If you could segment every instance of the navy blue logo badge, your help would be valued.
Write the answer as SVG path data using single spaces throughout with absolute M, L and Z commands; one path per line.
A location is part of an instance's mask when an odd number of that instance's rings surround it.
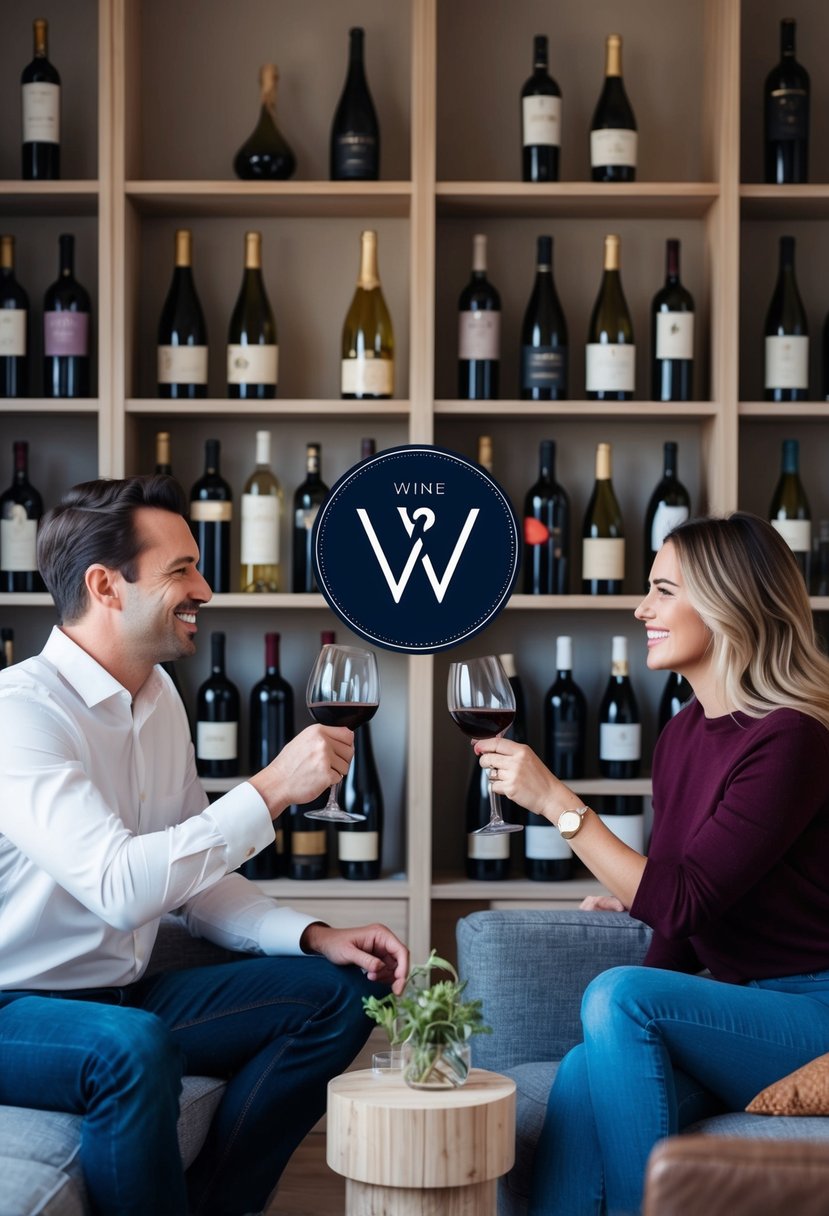
M 504 491 L 482 467 L 454 452 L 434 446 L 413 444 L 387 449 L 351 468 L 334 486 L 318 514 L 314 527 L 313 550 L 318 585 L 333 611 L 348 628 L 367 641 L 387 649 L 409 653 L 428 653 L 448 649 L 472 638 L 490 624 L 506 604 L 518 574 L 520 551 L 520 526 L 514 510 Z

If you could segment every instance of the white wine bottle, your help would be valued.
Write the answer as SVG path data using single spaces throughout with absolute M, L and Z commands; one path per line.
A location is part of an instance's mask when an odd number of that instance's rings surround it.
M 278 377 L 278 356 L 277 333 L 274 317 L 264 286 L 261 267 L 261 233 L 252 231 L 245 234 L 245 258 L 242 285 L 231 318 L 228 335 L 227 366 L 228 397 L 238 399 L 268 399 L 276 397 Z
M 207 396 L 208 367 L 208 350 L 206 325 L 192 275 L 192 235 L 189 229 L 178 229 L 175 234 L 175 265 L 172 280 L 160 318 L 158 330 L 157 363 L 158 396 L 162 398 L 185 399 L 203 398 Z
M 765 400 L 778 402 L 806 400 L 808 393 L 809 349 L 808 321 L 798 288 L 794 267 L 795 237 L 783 235 L 780 239 L 778 279 L 767 312 L 765 324 Z
M 378 399 L 389 398 L 393 395 L 394 379 L 394 341 L 391 320 L 383 295 L 378 272 L 377 247 L 377 233 L 371 229 L 361 233 L 361 253 L 360 270 L 356 289 L 344 321 L 341 348 L 341 397 L 348 399 Z
M 808 586 L 810 582 L 810 570 L 812 546 L 810 506 L 799 473 L 799 440 L 786 438 L 782 443 L 780 476 L 771 501 L 769 515 L 772 526 L 780 533 L 791 549 Z
M 620 239 L 618 235 L 607 235 L 605 239 L 603 277 L 589 324 L 586 351 L 586 391 L 588 399 L 607 400 L 628 400 L 632 398 L 635 386 L 635 349 L 632 322 L 622 287 L 620 273 Z
M 611 444 L 599 442 L 596 453 L 595 483 L 585 516 L 582 535 L 582 589 L 584 593 L 594 595 L 621 594 L 624 576 L 625 556 L 624 526 L 620 509 L 611 482 Z
M 240 589 L 244 592 L 275 592 L 280 590 L 280 528 L 283 505 L 283 489 L 270 467 L 271 453 L 271 436 L 269 431 L 260 430 L 256 432 L 256 466 L 244 486 L 241 509 L 241 550 Z
M 623 84 L 621 62 L 622 37 L 612 33 L 607 37 L 605 79 L 592 121 L 590 135 L 590 155 L 592 180 L 608 182 L 634 181 L 636 174 L 638 139 L 635 117 Z

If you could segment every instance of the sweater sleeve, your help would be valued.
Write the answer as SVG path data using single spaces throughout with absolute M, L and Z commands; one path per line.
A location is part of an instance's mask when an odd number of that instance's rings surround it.
M 679 859 L 648 858 L 630 913 L 650 925 L 661 937 L 672 940 L 688 938 L 702 931 L 741 898 L 783 858 L 826 804 L 826 773 L 829 769 L 829 734 L 817 721 L 797 712 L 777 711 L 764 720 L 764 727 L 743 750 L 729 774 L 720 801 L 688 837 Z M 685 808 L 660 806 L 660 815 L 693 813 L 693 790 Z

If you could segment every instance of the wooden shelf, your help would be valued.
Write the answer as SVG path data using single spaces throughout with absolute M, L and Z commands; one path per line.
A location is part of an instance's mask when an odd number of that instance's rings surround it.
M 404 875 L 387 876 L 372 881 L 353 881 L 337 877 L 315 880 L 293 880 L 286 878 L 261 881 L 257 883 L 263 892 L 284 901 L 306 898 L 327 899 L 355 899 L 369 902 L 380 899 L 406 899 L 410 893 L 410 884 Z
M 30 216 L 95 216 L 99 207 L 99 185 L 97 181 L 44 181 L 2 180 L 0 184 L 0 215 L 9 216 L 21 215 Z
M 277 399 L 260 401 L 240 400 L 225 398 L 209 398 L 190 400 L 174 400 L 154 398 L 127 398 L 125 409 L 128 414 L 172 418 L 189 418 L 213 416 L 242 419 L 291 418 L 307 420 L 372 421 L 395 421 L 408 418 L 410 411 L 409 401 L 402 399 L 379 400 L 374 402 L 338 399 Z
M 412 185 L 408 182 L 310 182 L 294 181 L 278 182 L 218 181 L 133 181 L 126 182 L 126 196 L 140 214 L 175 216 L 253 217 L 265 216 L 343 218 L 374 217 L 406 217 L 411 209 Z
M 738 408 L 740 418 L 749 418 L 775 422 L 807 421 L 829 419 L 829 402 L 819 402 L 811 401 L 783 403 L 760 401 L 762 402 L 740 402 Z
M 740 188 L 741 215 L 743 219 L 760 220 L 826 220 L 829 216 L 829 184 L 786 185 L 782 186 L 759 184 L 742 184 Z
M 4 398 L 0 400 L 0 412 L 7 413 L 72 415 L 79 414 L 97 414 L 100 409 L 99 398 Z
M 506 605 L 506 610 L 519 611 L 570 611 L 577 612 L 590 611 L 626 611 L 633 612 L 642 601 L 642 595 L 608 595 L 594 596 L 582 594 L 562 595 L 538 595 L 514 593 Z
M 613 183 L 564 182 L 534 185 L 521 182 L 442 182 L 437 183 L 435 189 L 438 216 L 541 217 L 587 219 L 645 219 L 649 218 L 688 219 L 703 219 L 721 193 L 716 183 L 653 182 Z
M 707 402 L 604 401 L 588 400 L 553 401 L 529 401 L 518 399 L 505 399 L 481 401 L 453 400 L 435 400 L 434 411 L 436 416 L 479 419 L 485 417 L 508 418 L 555 418 L 563 420 L 638 418 L 653 420 L 679 421 L 716 417 L 721 410 L 717 403 Z
M 579 902 L 588 896 L 605 893 L 605 889 L 594 879 L 588 876 L 559 882 L 542 882 L 519 878 L 509 878 L 497 881 L 479 881 L 460 876 L 436 874 L 431 886 L 431 899 L 470 902 L 479 901 L 565 901 Z

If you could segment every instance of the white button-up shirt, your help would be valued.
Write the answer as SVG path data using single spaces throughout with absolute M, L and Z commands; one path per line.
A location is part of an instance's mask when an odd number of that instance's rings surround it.
M 161 914 L 180 907 L 193 933 L 231 948 L 273 954 L 300 954 L 299 937 L 312 918 L 278 905 L 235 871 L 244 860 L 273 843 L 273 822 L 259 793 L 246 781 L 210 805 L 197 775 L 185 710 L 167 674 L 157 666 L 134 700 L 119 682 L 56 626 L 41 654 L 0 672 L 0 988 L 65 989 L 124 985 L 137 979 L 147 966 Z

